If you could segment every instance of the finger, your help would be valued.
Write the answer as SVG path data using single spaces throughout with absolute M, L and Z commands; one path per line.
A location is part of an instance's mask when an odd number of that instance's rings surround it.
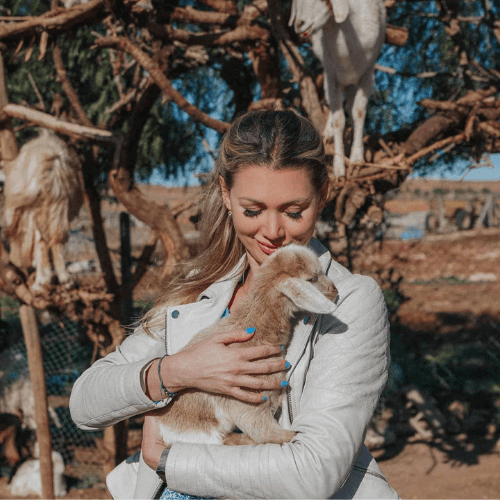
M 237 342 L 243 342 L 251 338 L 255 332 L 255 328 L 249 327 L 245 329 L 240 329 L 225 333 L 216 335 L 215 338 L 216 342 L 225 344 Z
M 242 359 L 253 360 L 270 356 L 278 354 L 283 351 L 280 346 L 263 345 L 265 346 L 257 346 L 241 349 L 241 353 Z
M 284 379 L 276 378 L 272 380 L 268 378 L 260 378 L 252 376 L 243 376 L 238 379 L 239 388 L 242 388 L 263 391 L 275 390 L 283 388 L 287 386 L 288 382 Z
M 237 387 L 234 387 L 231 392 L 230 395 L 239 400 L 249 403 L 259 404 L 265 402 L 269 398 L 265 394 L 249 392 Z
M 274 360 L 258 361 L 246 363 L 241 367 L 240 373 L 245 374 L 269 374 L 287 370 L 291 365 L 284 359 L 278 359 Z

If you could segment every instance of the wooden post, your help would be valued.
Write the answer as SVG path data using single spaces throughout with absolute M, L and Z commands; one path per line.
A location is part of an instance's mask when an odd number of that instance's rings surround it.
M 35 312 L 34 308 L 25 305 L 21 305 L 19 311 L 21 323 L 27 350 L 28 363 L 35 405 L 36 436 L 39 447 L 39 456 L 42 491 L 42 497 L 48 499 L 54 499 L 53 467 L 51 458 L 52 450 L 49 423 L 48 408 L 45 379 L 41 346 Z
M 120 212 L 121 265 L 121 297 L 122 324 L 129 324 L 132 316 L 132 287 L 131 258 L 130 227 L 130 218 L 129 214 L 125 212 Z M 103 446 L 105 455 L 104 472 L 106 475 L 117 465 L 127 457 L 128 451 L 127 447 L 128 431 L 128 419 L 104 429 Z
M 129 325 L 132 318 L 132 292 L 131 253 L 130 230 L 130 215 L 126 212 L 120 212 L 120 228 L 121 250 L 121 267 L 122 303 L 122 324 Z

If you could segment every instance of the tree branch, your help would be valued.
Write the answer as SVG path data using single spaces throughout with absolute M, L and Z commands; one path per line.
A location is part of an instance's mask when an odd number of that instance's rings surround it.
M 114 48 L 118 50 L 122 50 L 132 56 L 149 74 L 162 91 L 166 98 L 174 102 L 184 111 L 194 119 L 219 132 L 224 132 L 229 128 L 230 124 L 212 118 L 190 103 L 176 90 L 172 86 L 169 79 L 162 73 L 158 64 L 150 57 L 126 38 L 122 37 L 104 37 L 96 40 L 94 47 L 101 48 Z
M 172 28 L 167 25 L 162 25 L 154 23 L 150 23 L 148 27 L 151 33 L 155 36 L 169 42 L 176 41 L 184 43 L 188 45 L 217 46 L 221 46 L 239 42 L 246 42 L 260 40 L 264 37 L 268 37 L 268 32 L 264 29 L 258 26 L 240 26 L 235 29 L 212 33 L 193 33 L 187 30 L 178 29 Z
M 28 108 L 24 106 L 13 104 L 8 104 L 1 109 L 5 115 L 12 118 L 16 118 L 30 122 L 36 125 L 51 129 L 57 132 L 82 140 L 90 140 L 101 143 L 108 144 L 117 144 L 119 140 L 119 136 L 111 132 L 94 127 L 88 126 L 84 126 L 64 121 L 46 113 Z
M 51 35 L 56 35 L 69 30 L 89 20 L 94 24 L 100 21 L 106 14 L 104 10 L 110 0 L 92 0 L 86 4 L 79 4 L 67 9 L 62 9 L 52 10 L 40 16 L 30 17 L 27 21 L 16 23 L 4 23 L 0 24 L 0 40 L 9 41 L 40 33 L 46 31 Z

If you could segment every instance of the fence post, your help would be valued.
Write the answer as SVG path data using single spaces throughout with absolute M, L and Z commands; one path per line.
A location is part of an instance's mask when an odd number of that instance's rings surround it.
M 42 353 L 38 328 L 34 308 L 26 305 L 21 305 L 19 309 L 20 318 L 27 351 L 28 363 L 35 407 L 36 436 L 39 447 L 39 454 L 40 470 L 42 490 L 42 498 L 50 499 L 54 499 L 54 484 L 53 479 L 52 448 L 49 424 L 48 408 L 46 388 Z
M 122 324 L 128 325 L 132 318 L 132 284 L 131 261 L 130 224 L 130 215 L 126 212 L 121 212 L 119 220 L 120 224 L 121 256 L 121 294 L 120 294 L 122 318 Z M 128 419 L 125 420 L 105 429 L 103 438 L 105 453 L 106 453 L 104 469 L 106 475 L 118 464 L 127 457 L 128 423 Z
M 132 299 L 132 278 L 131 267 L 132 263 L 131 254 L 130 229 L 130 215 L 126 212 L 120 212 L 120 228 L 121 250 L 121 279 L 122 301 L 122 324 L 129 325 L 132 318 L 132 308 L 133 304 Z

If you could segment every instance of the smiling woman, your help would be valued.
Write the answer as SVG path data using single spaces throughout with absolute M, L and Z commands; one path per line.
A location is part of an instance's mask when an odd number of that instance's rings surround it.
M 389 360 L 387 311 L 381 290 L 371 278 L 356 276 L 331 259 L 327 250 L 312 237 L 317 217 L 323 208 L 328 181 L 323 142 L 309 121 L 292 112 L 258 111 L 239 116 L 223 139 L 212 178 L 206 188 L 201 224 L 204 251 L 191 262 L 187 272 L 171 281 L 159 301 L 145 317 L 144 324 L 113 353 L 95 363 L 74 385 L 70 407 L 74 421 L 83 429 L 101 428 L 134 415 L 161 408 L 176 410 L 170 403 L 181 391 L 204 391 L 259 405 L 267 400 L 266 391 L 282 391 L 281 407 L 272 412 L 282 428 L 297 433 L 291 442 L 250 445 L 243 436 L 234 443 L 212 434 L 194 443 L 188 436 L 166 448 L 151 415 L 145 417 L 141 457 L 136 465 L 133 460 L 122 463 L 108 478 L 108 484 L 115 498 L 231 498 L 397 498 L 362 441 L 387 378 Z M 229 314 L 245 310 L 248 291 L 260 290 L 257 279 L 262 265 L 278 248 L 294 243 L 310 247 L 318 256 L 322 271 L 333 281 L 339 293 L 334 314 L 308 314 L 294 318 L 286 360 L 279 356 L 281 345 L 250 346 L 244 342 L 259 334 L 247 313 L 248 326 L 241 330 L 227 331 L 194 344 L 189 342 L 196 334 Z M 203 422 L 198 408 L 192 408 L 193 416 Z M 217 424 L 225 424 L 224 416 L 216 413 Z M 280 315 L 269 302 L 272 318 Z M 233 343 L 240 343 L 240 349 L 230 348 Z M 269 330 L 276 326 L 266 321 Z M 279 271 L 276 280 L 284 279 Z

